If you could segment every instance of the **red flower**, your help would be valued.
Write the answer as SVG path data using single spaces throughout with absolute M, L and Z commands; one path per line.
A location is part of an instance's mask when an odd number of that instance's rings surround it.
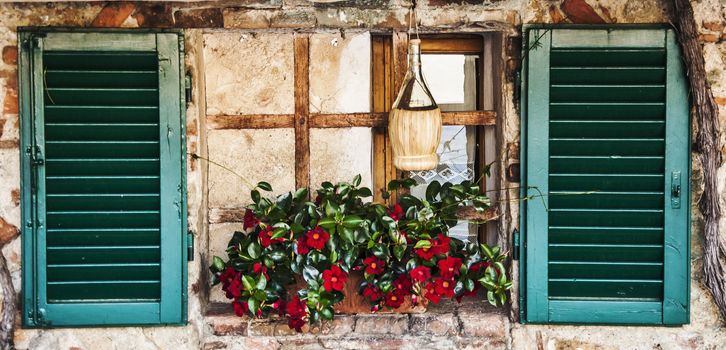
M 287 303 L 285 307 L 288 315 L 292 318 L 296 318 L 301 319 L 307 315 L 307 308 L 305 304 L 300 299 L 297 295 L 292 298 L 292 300 Z
M 421 248 L 415 249 L 415 253 L 421 258 L 425 260 L 431 260 L 434 256 L 434 250 L 429 247 L 424 247 L 426 248 Z
M 441 296 L 435 292 L 435 284 L 433 283 L 428 283 L 426 286 L 426 292 L 425 297 L 432 302 L 436 304 L 440 303 Z
M 395 204 L 395 206 L 387 211 L 388 216 L 392 218 L 395 221 L 397 221 L 404 217 L 404 212 L 402 208 L 399 204 Z
M 363 293 L 364 297 L 366 297 L 371 301 L 376 301 L 380 299 L 383 295 L 381 291 L 381 290 L 374 286 L 370 285 L 369 285 L 364 288 Z
M 271 244 L 280 243 L 284 241 L 284 238 L 280 237 L 278 238 L 272 239 L 272 231 L 273 231 L 272 227 L 269 226 L 262 230 L 259 234 L 260 243 L 264 249 L 270 246 Z
M 451 298 L 454 297 L 454 289 L 455 283 L 453 279 L 440 278 L 435 281 L 435 293 L 440 296 Z
M 223 284 L 228 284 L 234 279 L 239 277 L 239 273 L 238 273 L 231 267 L 226 267 L 226 269 L 220 274 L 219 278 L 220 282 L 225 283 Z
M 429 268 L 422 265 L 421 266 L 417 266 L 417 267 L 410 271 L 410 275 L 413 280 L 420 282 L 426 282 L 431 276 L 430 270 Z
M 391 292 L 390 292 L 386 294 L 385 299 L 385 305 L 394 309 L 399 307 L 403 304 L 404 300 L 404 296 L 397 293 Z
M 308 253 L 310 249 L 309 248 L 306 243 L 306 240 L 301 238 L 297 242 L 297 253 L 300 255 L 304 255 Z
M 294 329 L 298 332 L 302 332 L 302 328 L 305 324 L 306 322 L 300 318 L 290 318 L 288 321 L 288 325 L 290 329 Z
M 433 243 L 431 249 L 435 255 L 439 255 L 448 253 L 450 244 L 450 239 L 447 235 L 439 234 Z
M 341 270 L 337 265 L 332 265 L 331 269 L 323 271 L 323 275 L 324 285 L 325 290 L 329 292 L 334 290 L 341 291 L 344 289 L 345 282 L 347 278 L 347 273 Z
M 384 267 L 386 262 L 374 256 L 366 257 L 363 262 L 366 266 L 365 272 L 372 275 L 377 275 L 383 273 Z
M 277 310 L 280 316 L 282 316 L 284 313 L 285 308 L 286 304 L 284 299 L 280 298 L 279 298 L 271 305 L 273 309 Z
M 267 267 L 259 263 L 254 263 L 253 268 L 253 272 L 256 274 L 263 274 L 268 281 L 270 278 L 268 274 L 268 270 Z
M 393 285 L 395 287 L 395 291 L 394 292 L 402 296 L 410 293 L 411 291 L 412 283 L 407 274 L 401 274 L 394 280 Z
M 227 297 L 230 298 L 236 298 L 240 296 L 241 294 L 241 279 L 237 278 L 231 281 L 228 286 L 226 291 L 227 293 Z
M 451 279 L 459 275 L 460 269 L 462 265 L 461 259 L 453 257 L 448 257 L 445 259 L 438 261 L 437 265 L 440 270 L 440 274 L 442 278 Z
M 248 304 L 246 303 L 241 303 L 238 301 L 234 301 L 232 304 L 235 314 L 240 317 L 244 316 L 244 314 L 248 312 Z
M 317 226 L 306 233 L 306 244 L 308 247 L 316 249 L 320 251 L 324 248 L 325 243 L 327 242 L 330 237 L 328 233 L 324 229 L 319 226 Z
M 246 209 L 243 220 L 243 227 L 244 231 L 248 233 L 257 226 L 260 222 L 254 214 L 251 209 Z
M 488 268 L 488 267 L 492 265 L 488 262 L 480 262 L 473 264 L 469 269 L 469 270 L 471 273 L 475 273 L 479 271 L 480 270 Z

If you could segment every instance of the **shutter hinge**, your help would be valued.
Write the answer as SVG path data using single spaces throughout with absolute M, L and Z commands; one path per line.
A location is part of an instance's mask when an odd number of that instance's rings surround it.
M 519 260 L 520 252 L 520 234 L 519 230 L 515 228 L 513 231 L 512 236 L 512 243 L 513 247 L 512 254 L 512 259 L 515 260 Z
M 185 87 L 185 96 L 186 106 L 188 107 L 189 105 L 192 101 L 192 78 L 190 74 L 186 74 L 185 77 L 184 81 Z
M 673 171 L 671 181 L 671 207 L 678 210 L 681 206 L 681 171 Z
M 37 316 L 36 325 L 43 327 L 46 327 L 51 325 L 51 324 L 46 318 L 46 310 L 43 308 L 39 308 L 37 311 Z
M 189 261 L 193 261 L 194 259 L 194 235 L 191 231 L 187 233 L 187 260 Z

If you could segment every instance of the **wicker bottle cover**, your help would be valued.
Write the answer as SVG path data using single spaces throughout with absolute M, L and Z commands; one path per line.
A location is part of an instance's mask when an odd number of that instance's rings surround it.
M 440 141 L 442 123 L 440 110 L 424 80 L 421 69 L 420 39 L 411 39 L 409 43 L 408 53 L 409 67 L 398 95 L 390 112 L 389 125 L 389 135 L 393 149 L 393 159 L 395 168 L 405 171 L 413 171 L 433 169 L 438 165 L 438 157 L 436 151 Z

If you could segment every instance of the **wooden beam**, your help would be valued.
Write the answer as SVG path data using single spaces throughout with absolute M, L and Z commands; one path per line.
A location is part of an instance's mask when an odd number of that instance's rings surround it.
M 483 211 L 478 211 L 472 206 L 468 206 L 466 207 L 462 207 L 458 209 L 456 214 L 457 218 L 462 220 L 466 220 L 482 222 L 487 222 L 497 220 L 501 215 L 498 208 L 494 207 L 491 207 Z
M 258 115 L 223 115 L 207 116 L 207 127 L 210 129 L 255 129 L 278 128 L 292 128 L 294 124 L 295 115 L 291 114 L 277 115 L 272 115 L 260 114 Z
M 309 188 L 310 182 L 310 161 L 309 106 L 309 34 L 305 33 L 296 33 L 294 40 L 294 89 L 295 111 L 294 123 L 295 137 L 295 182 L 296 188 Z
M 293 128 L 295 124 L 295 115 L 261 115 L 220 115 L 207 117 L 207 125 L 209 129 L 256 129 L 279 128 Z M 375 112 L 373 113 L 313 114 L 308 114 L 309 128 L 334 128 L 357 127 L 386 128 L 388 121 L 388 112 Z M 476 126 L 496 124 L 496 111 L 482 111 L 442 112 L 442 120 L 444 125 L 469 125 Z
M 464 38 L 422 38 L 421 47 L 422 54 L 458 54 L 481 55 L 483 48 L 483 42 L 480 36 Z
M 371 103 L 371 111 L 378 113 L 387 113 L 390 109 L 392 102 L 390 97 L 392 66 L 391 68 L 392 41 L 390 36 L 373 36 L 371 41 L 372 45 L 371 83 Z M 384 202 L 383 194 L 386 190 L 387 184 L 387 156 L 390 151 L 387 151 L 388 142 L 387 127 L 387 122 L 372 128 L 372 133 L 373 151 L 372 155 L 373 183 L 374 202 Z

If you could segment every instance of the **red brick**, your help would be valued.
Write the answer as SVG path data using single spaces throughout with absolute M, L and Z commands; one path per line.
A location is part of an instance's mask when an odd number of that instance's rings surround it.
M 722 32 L 724 29 L 724 23 L 720 21 L 704 21 L 703 23 L 703 27 L 708 30 L 718 32 Z
M 549 10 L 549 12 L 552 23 L 560 23 L 565 21 L 564 15 L 562 13 L 555 5 L 550 5 Z
M 5 46 L 2 50 L 2 59 L 5 64 L 14 65 L 18 64 L 17 63 L 18 51 L 16 46 Z
M 108 4 L 103 8 L 92 22 L 91 26 L 98 27 L 120 27 L 136 8 L 133 2 L 113 2 Z
M 699 41 L 704 42 L 718 42 L 721 36 L 716 34 L 700 34 L 698 38 Z
M 19 206 L 20 204 L 20 191 L 19 189 L 15 189 L 11 191 L 11 197 L 12 201 L 15 206 Z
M 7 222 L 0 216 L 0 247 L 13 239 L 19 235 L 19 231 L 17 227 Z
M 4 100 L 3 112 L 9 114 L 18 114 L 18 97 L 17 90 L 6 85 L 6 90 Z
M 604 19 L 594 11 L 594 9 L 584 0 L 565 0 L 560 7 L 570 21 L 574 23 L 591 24 L 606 23 Z

